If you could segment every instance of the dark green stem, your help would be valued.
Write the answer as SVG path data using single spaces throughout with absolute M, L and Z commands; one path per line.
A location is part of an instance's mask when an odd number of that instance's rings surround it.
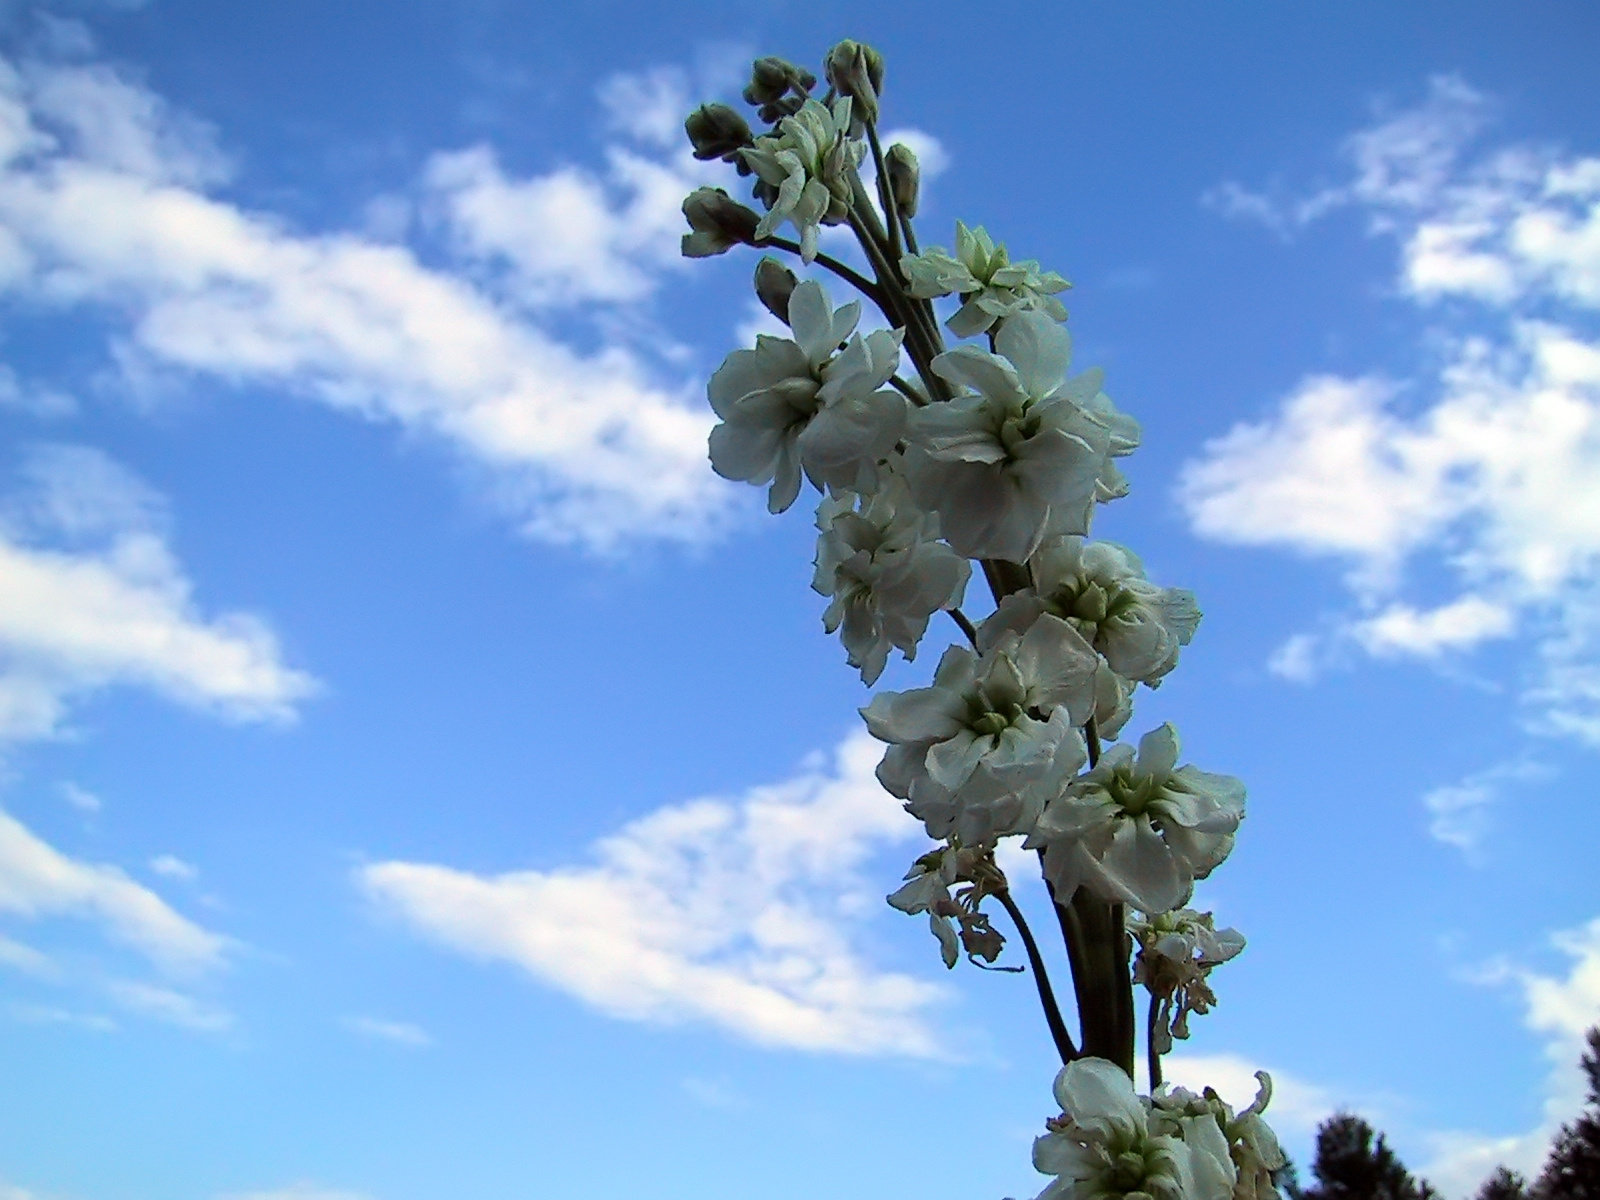
M 1079 1053 L 1065 1025 L 1036 942 L 1021 911 L 1007 891 L 1003 890 L 994 894 L 1012 919 L 1017 928 L 1029 960 L 1046 1021 L 1063 1063 L 1068 1063 L 1079 1057 Z
M 818 253 L 813 261 L 850 284 L 883 309 L 884 303 L 879 287 L 845 264 L 826 254 Z M 779 236 L 771 236 L 748 243 L 757 248 L 776 248 L 798 256 L 802 256 L 802 248 L 797 242 Z
M 1149 1074 L 1149 1085 L 1152 1093 L 1162 1084 L 1161 1056 L 1156 1047 L 1156 1035 L 1159 999 L 1153 992 L 1150 997 L 1146 1026 L 1147 1061 Z

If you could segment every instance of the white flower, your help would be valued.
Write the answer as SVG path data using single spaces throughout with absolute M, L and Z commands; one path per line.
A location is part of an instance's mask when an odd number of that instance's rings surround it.
M 955 257 L 937 246 L 921 254 L 904 256 L 900 264 L 912 296 L 929 300 L 954 293 L 962 296 L 966 303 L 946 324 L 957 337 L 970 337 L 989 329 L 996 323 L 1024 310 L 1039 310 L 1055 321 L 1065 321 L 1067 312 L 1053 294 L 1072 286 L 1060 274 L 1041 272 L 1035 259 L 1011 263 L 1004 245 L 996 246 L 982 226 L 972 229 L 957 221 Z
M 822 620 L 827 633 L 839 632 L 851 666 L 858 667 L 864 684 L 873 685 L 884 670 L 890 646 L 898 647 L 910 661 L 933 613 L 960 605 L 970 574 L 970 564 L 937 539 L 937 519 L 914 505 L 899 478 L 891 476 L 881 491 L 865 498 L 845 490 L 823 498 L 817 514 L 818 535 L 813 589 L 832 598 Z
M 1147 987 L 1157 1005 L 1152 1041 L 1157 1054 L 1171 1051 L 1173 1038 L 1188 1038 L 1188 1013 L 1206 1013 L 1217 1001 L 1207 979 L 1212 969 L 1236 956 L 1244 948 L 1245 940 L 1235 929 L 1215 930 L 1213 915 L 1185 908 L 1128 920 L 1128 930 L 1138 948 L 1132 980 Z
M 1136 756 L 1132 748 L 1121 744 L 1106 751 L 1096 767 L 1071 783 L 1064 793 L 1049 803 L 1027 845 L 1046 848 L 1045 869 L 1062 904 L 1082 885 L 1104 900 L 1126 902 L 1147 913 L 1164 913 L 1185 903 L 1195 880 L 1208 875 L 1230 852 L 1244 808 L 1244 786 L 1235 778 L 1204 772 L 1190 765 L 1175 767 L 1180 743 L 1170 722 L 1143 736 Z
M 786 511 L 798 494 L 802 468 L 816 486 L 875 487 L 879 460 L 891 452 L 903 434 L 907 406 L 898 392 L 877 390 L 894 371 L 899 355 L 899 331 L 877 331 L 865 338 L 851 336 L 859 317 L 859 302 L 851 302 L 834 311 L 821 284 L 806 280 L 795 287 L 788 308 L 794 340 L 758 335 L 756 349 L 733 351 L 709 380 L 708 397 L 721 422 L 709 435 L 712 468 L 725 478 L 760 484 L 771 481 L 768 506 L 773 513 Z M 850 338 L 843 353 L 834 353 Z
M 1006 322 L 996 337 L 997 355 L 966 345 L 937 356 L 932 367 L 945 379 L 978 392 L 913 411 L 906 467 L 918 502 L 940 514 L 942 532 L 957 552 L 967 557 L 1025 561 L 1047 535 L 1087 533 L 1094 503 L 1102 497 L 1111 453 L 1128 443 L 1130 423 L 1100 393 L 1101 372 L 1095 370 L 1067 381 L 1065 375 L 1071 356 L 1071 335 L 1042 313 L 1025 312 Z
M 1087 541 L 1079 537 L 1065 537 L 1044 542 L 1029 561 L 1035 587 L 1006 596 L 990 621 L 998 628 L 1025 629 L 1039 612 L 1049 612 L 1073 623 L 1104 657 L 1110 669 L 1126 679 L 1154 686 L 1177 665 L 1180 648 L 1190 642 L 1201 615 L 1191 592 L 1158 587 L 1148 581 L 1138 556 L 1116 543 Z
M 1073 628 L 1055 618 L 1044 617 L 1024 636 L 1008 635 L 981 658 L 962 646 L 952 646 L 941 659 L 932 687 L 880 694 L 862 713 L 872 734 L 891 745 L 876 773 L 888 791 L 903 799 L 936 840 L 954 835 L 967 845 L 1031 829 L 1045 803 L 1086 758 L 1078 728 L 1093 710 L 1096 657 Z
M 1131 1080 L 1117 1065 L 1103 1058 L 1080 1058 L 1058 1072 L 1053 1089 L 1064 1116 L 1047 1123 L 1049 1131 L 1034 1142 L 1033 1159 L 1036 1170 L 1059 1177 L 1040 1194 L 1039 1200 L 1229 1200 L 1235 1174 L 1221 1130 L 1208 1114 L 1209 1135 L 1196 1122 L 1193 1140 L 1170 1119 L 1159 1131 L 1151 1127 L 1145 1103 L 1134 1091 Z
M 820 225 L 845 222 L 851 198 L 850 174 L 866 152 L 863 143 L 851 137 L 851 99 L 843 96 L 830 107 L 809 99 L 798 112 L 779 121 L 776 133 L 756 139 L 754 145 L 739 151 L 742 159 L 764 183 L 778 190 L 756 230 L 756 239 L 769 238 L 784 221 L 792 222 L 800 237 L 802 260 L 810 264 L 815 259 Z
M 1215 1146 L 1215 1132 L 1220 1130 L 1233 1172 L 1232 1200 L 1278 1200 L 1279 1194 L 1272 1175 L 1286 1166 L 1288 1161 L 1273 1133 L 1262 1117 L 1272 1095 L 1271 1077 L 1264 1071 L 1257 1071 L 1258 1093 L 1253 1103 L 1237 1116 L 1211 1087 L 1201 1097 L 1183 1088 L 1164 1087 L 1153 1098 L 1150 1110 L 1150 1127 L 1154 1132 L 1181 1137 L 1187 1142 Z

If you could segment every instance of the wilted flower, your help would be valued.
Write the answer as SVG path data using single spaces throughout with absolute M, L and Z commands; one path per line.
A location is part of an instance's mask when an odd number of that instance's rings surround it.
M 1006 596 L 991 621 L 1000 628 L 1025 629 L 1040 612 L 1048 612 L 1073 623 L 1104 657 L 1111 670 L 1124 678 L 1154 686 L 1177 664 L 1180 647 L 1189 643 L 1201 615 L 1191 591 L 1158 587 L 1146 580 L 1142 563 L 1132 552 L 1119 545 L 1071 536 L 1044 542 L 1029 561 L 1035 587 Z
M 986 846 L 967 847 L 950 844 L 920 856 L 905 877 L 908 882 L 886 899 L 891 906 L 909 914 L 928 912 L 931 931 L 938 941 L 945 967 L 953 969 L 961 950 L 992 963 L 1002 950 L 1005 938 L 991 927 L 987 916 L 977 908 L 986 895 L 1006 887 L 1005 877 L 993 862 L 992 849 Z M 961 881 L 970 884 L 952 898 L 950 888 Z
M 1228 1200 L 1233 1188 L 1235 1173 L 1221 1129 L 1208 1116 L 1209 1132 L 1197 1121 L 1191 1136 L 1180 1136 L 1173 1121 L 1163 1122 L 1163 1130 L 1152 1129 L 1145 1103 L 1134 1091 L 1132 1082 L 1117 1064 L 1101 1058 L 1079 1058 L 1057 1074 L 1053 1090 L 1064 1115 L 1047 1123 L 1048 1132 L 1034 1142 L 1033 1159 L 1036 1170 L 1059 1177 L 1038 1196 L 1040 1200 Z
M 844 490 L 824 498 L 817 513 L 818 537 L 813 588 L 832 600 L 822 619 L 827 633 L 840 632 L 850 665 L 860 669 L 862 681 L 870 686 L 881 676 L 891 646 L 898 647 L 910 661 L 933 613 L 959 605 L 970 575 L 970 564 L 937 539 L 937 519 L 914 505 L 900 480 L 892 476 L 887 486 L 866 497 Z
M 917 409 L 913 414 L 907 461 L 911 486 L 920 503 L 940 513 L 942 532 L 957 552 L 969 557 L 1025 561 L 1047 535 L 1085 533 L 1113 447 L 1112 430 L 1123 422 L 1099 392 L 1102 374 L 1097 370 L 1066 380 L 1071 353 L 1070 334 L 1043 314 L 1029 312 L 1008 321 L 996 337 L 997 355 L 966 345 L 935 357 L 932 368 L 945 379 L 978 392 Z
M 1213 915 L 1185 908 L 1128 920 L 1128 931 L 1138 949 L 1134 964 L 1133 982 L 1146 986 L 1157 1006 L 1152 1035 L 1153 1049 L 1159 1054 L 1171 1051 L 1173 1038 L 1188 1038 L 1188 1013 L 1205 1014 L 1217 1001 L 1207 979 L 1212 968 L 1235 957 L 1244 948 L 1245 940 L 1235 929 L 1215 930 Z
M 1071 286 L 1067 280 L 1054 272 L 1041 272 L 1035 259 L 1011 263 L 1003 244 L 997 246 L 981 226 L 973 230 L 958 221 L 955 257 L 937 246 L 922 253 L 903 257 L 900 264 L 912 296 L 927 299 L 958 293 L 966 302 L 946 324 L 957 337 L 971 337 L 1022 311 L 1038 310 L 1057 322 L 1067 319 L 1067 311 L 1054 294 Z
M 890 905 L 907 914 L 929 913 L 930 929 L 940 944 L 941 954 L 946 966 L 952 969 L 958 960 L 960 951 L 956 931 L 951 919 L 956 906 L 949 894 L 950 887 L 957 881 L 957 851 L 954 847 L 947 847 L 920 857 L 904 878 L 909 881 L 886 899 Z
M 852 193 L 850 174 L 865 152 L 863 144 L 851 137 L 851 100 L 842 96 L 830 107 L 809 99 L 798 112 L 781 120 L 776 133 L 758 138 L 752 146 L 740 151 L 741 158 L 765 184 L 778 189 L 756 232 L 757 239 L 771 236 L 784 221 L 791 222 L 799 234 L 802 260 L 810 264 L 816 256 L 820 225 L 845 222 Z
M 732 352 L 708 383 L 708 398 L 722 422 L 710 432 L 710 456 L 713 467 L 722 477 L 759 484 L 770 481 L 769 510 L 784 512 L 798 495 L 802 468 L 818 487 L 834 486 L 869 490 L 876 482 L 879 460 L 889 454 L 903 434 L 906 402 L 897 392 L 877 390 L 894 370 L 899 358 L 899 331 L 877 331 L 867 337 L 850 338 L 859 317 L 859 303 L 851 302 L 834 311 L 821 284 L 809 280 L 795 287 L 787 310 L 795 340 L 758 335 L 756 349 Z M 845 351 L 834 354 L 849 337 Z
M 1045 869 L 1062 904 L 1082 885 L 1102 899 L 1126 902 L 1147 913 L 1162 913 L 1182 905 L 1191 893 L 1194 881 L 1205 876 L 1227 856 L 1243 813 L 1244 787 L 1237 779 L 1205 772 L 1190 765 L 1176 767 L 1179 742 L 1170 722 L 1142 737 L 1136 758 L 1133 748 L 1121 744 L 1106 751 L 1096 767 L 1076 780 L 1044 810 L 1027 845 L 1046 848 Z
M 878 777 L 890 793 L 908 801 L 907 807 L 937 840 L 953 835 L 968 845 L 1031 829 L 1045 803 L 1084 761 L 1086 751 L 1077 730 L 1092 710 L 1096 658 L 1074 629 L 1055 618 L 1044 617 L 1022 638 L 1009 634 L 981 658 L 962 646 L 951 646 L 940 661 L 932 687 L 880 694 L 862 713 L 872 735 L 892 744 L 877 770 Z

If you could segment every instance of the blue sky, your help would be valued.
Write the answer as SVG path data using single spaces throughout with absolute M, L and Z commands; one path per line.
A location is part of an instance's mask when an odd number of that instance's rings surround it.
M 1034 1195 L 1027 1148 L 1051 1110 L 1052 1050 L 1023 978 L 941 967 L 925 926 L 881 903 L 925 841 L 870 776 L 876 753 L 853 712 L 869 697 L 820 626 L 806 506 L 775 519 L 706 466 L 704 379 L 759 323 L 743 257 L 681 262 L 679 200 L 718 173 L 688 158 L 679 126 L 687 105 L 735 94 L 756 53 L 813 63 L 840 36 L 868 39 L 889 57 L 886 121 L 924 156 L 923 239 L 948 244 L 960 218 L 1067 276 L 1077 363 L 1105 366 L 1110 394 L 1145 426 L 1129 495 L 1095 529 L 1138 550 L 1159 582 L 1194 589 L 1207 615 L 1178 672 L 1139 705 L 1133 733 L 1172 719 L 1195 761 L 1250 785 L 1240 846 L 1199 897 L 1250 939 L 1172 1072 L 1242 1100 L 1258 1066 L 1279 1080 L 1275 1122 L 1302 1161 L 1317 1120 L 1343 1104 L 1373 1117 L 1413 1165 L 1459 1196 L 1499 1160 L 1529 1165 L 1578 1102 L 1577 1038 L 1600 1017 L 1600 824 L 1593 783 L 1600 723 L 1600 139 L 1591 68 L 1600 19 L 1581 3 L 1241 6 L 1017 5 L 985 17 L 951 6 L 521 6 L 488 2 L 0 6 L 0 1062 L 0 1196 L 7 1200 L 429 1200 L 436 1197 Z M 885 688 L 924 683 L 938 647 L 885 673 Z

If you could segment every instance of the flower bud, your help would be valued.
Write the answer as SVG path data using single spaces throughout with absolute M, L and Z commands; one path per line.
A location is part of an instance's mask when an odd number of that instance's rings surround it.
M 881 54 L 868 45 L 847 39 L 837 44 L 827 55 L 825 66 L 828 82 L 842 95 L 850 97 L 854 101 L 853 112 L 858 120 L 875 123 L 879 115 L 878 101 L 884 82 L 884 61 Z
M 768 106 L 778 104 L 794 86 L 805 92 L 815 85 L 817 79 L 811 73 L 781 58 L 770 56 L 754 60 L 751 81 L 743 91 L 744 100 L 753 105 Z
M 760 218 L 754 211 L 732 199 L 721 189 L 706 187 L 692 192 L 683 203 L 682 210 L 692 230 L 682 238 L 682 254 L 687 257 L 709 257 L 723 253 L 734 245 L 753 243 Z
M 797 282 L 796 275 L 776 259 L 770 256 L 764 256 L 757 265 L 754 278 L 754 286 L 757 297 L 764 307 L 777 319 L 787 325 L 790 299 Z
M 693 147 L 694 158 L 703 161 L 714 159 L 733 161 L 739 150 L 752 144 L 752 133 L 745 119 L 731 107 L 721 104 L 708 104 L 696 109 L 685 121 L 685 131 Z
M 920 165 L 910 148 L 901 143 L 894 143 L 887 151 L 885 168 L 891 193 L 900 214 L 906 218 L 916 217 L 920 190 Z

